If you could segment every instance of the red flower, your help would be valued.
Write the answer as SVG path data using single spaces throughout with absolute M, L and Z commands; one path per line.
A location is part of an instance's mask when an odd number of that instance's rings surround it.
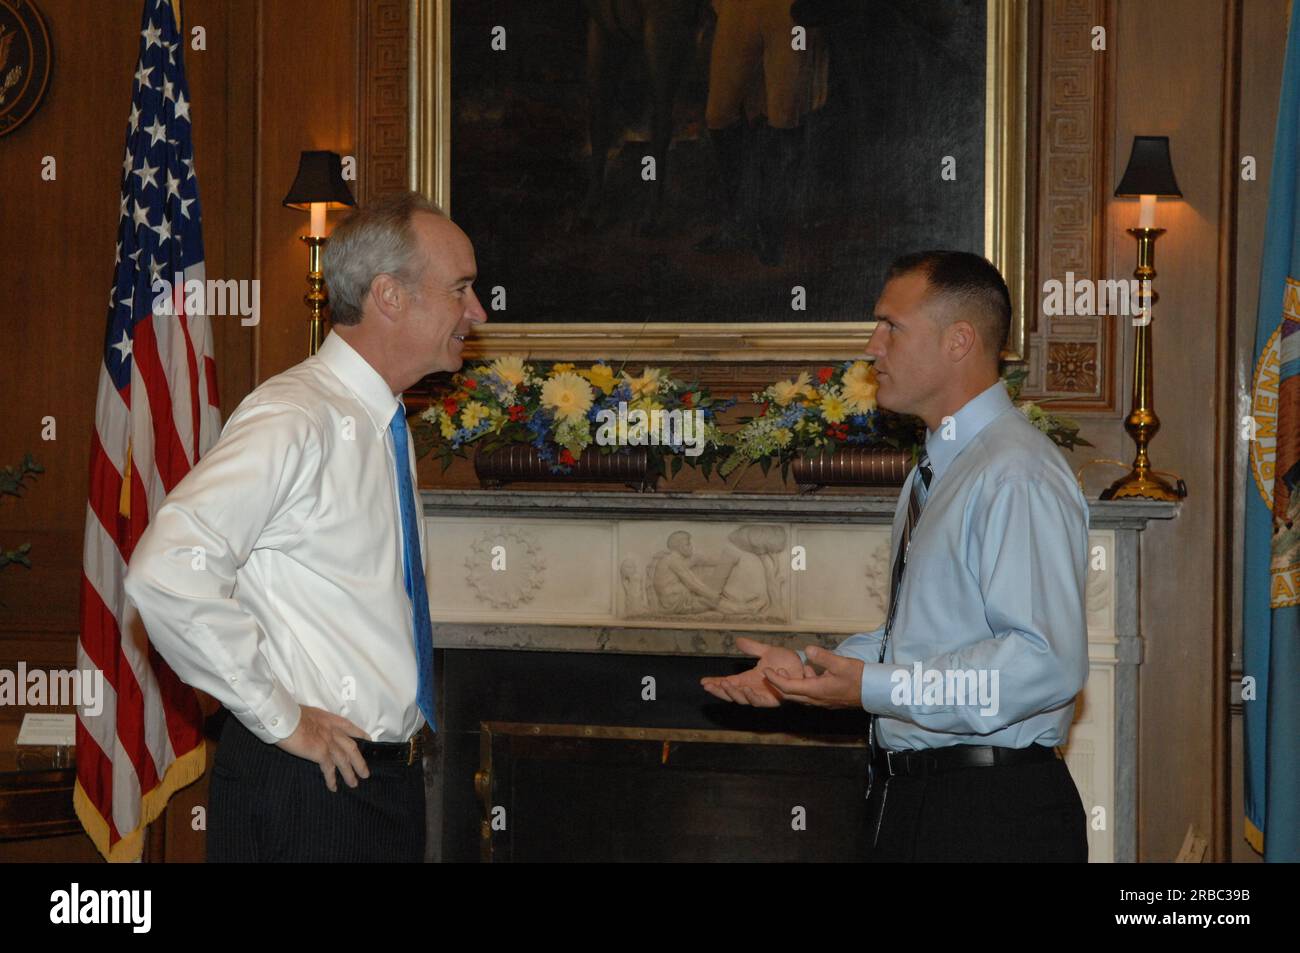
M 827 366 L 820 368 L 816 373 L 820 384 L 826 384 L 833 375 L 834 371 L 832 367 Z
M 564 465 L 572 465 L 576 463 L 576 460 L 568 449 L 561 449 L 559 456 L 559 462 Z
M 457 414 L 459 408 L 456 400 L 447 397 L 443 402 L 444 411 L 450 416 Z
M 759 416 L 764 416 L 767 414 L 768 406 L 770 406 L 766 403 L 759 404 L 758 410 Z
M 525 406 L 516 404 L 509 408 L 509 419 L 513 422 L 519 422 L 525 419 L 527 412 Z
M 473 390 L 477 388 L 477 383 L 475 379 L 466 377 L 468 378 L 464 378 L 464 385 L 467 390 Z
M 693 407 L 694 393 L 692 392 L 685 392 L 682 397 L 682 404 L 686 407 Z

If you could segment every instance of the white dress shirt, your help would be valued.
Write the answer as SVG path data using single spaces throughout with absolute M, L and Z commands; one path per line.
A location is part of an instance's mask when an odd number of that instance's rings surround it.
M 411 605 L 404 586 L 402 529 L 389 424 L 401 404 L 378 372 L 339 335 L 331 332 L 316 355 L 263 383 L 245 398 L 228 421 L 219 440 L 169 494 L 134 550 L 125 584 L 158 651 L 183 681 L 215 697 L 261 739 L 270 743 L 288 737 L 298 726 L 302 704 L 350 718 L 375 741 L 403 741 L 425 724 L 416 702 L 417 672 Z M 416 486 L 414 449 L 406 429 L 412 486 Z M 422 559 L 427 567 L 424 520 L 418 519 Z

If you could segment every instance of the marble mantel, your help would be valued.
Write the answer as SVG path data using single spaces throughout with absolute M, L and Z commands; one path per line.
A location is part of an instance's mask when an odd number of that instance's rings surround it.
M 438 648 L 721 656 L 735 654 L 734 640 L 742 634 L 799 646 L 809 643 L 833 646 L 849 634 L 882 624 L 888 593 L 890 527 L 897 497 L 893 492 L 788 495 L 768 494 L 427 490 L 422 490 L 429 545 L 428 586 Z M 1139 535 L 1149 521 L 1175 518 L 1180 505 L 1145 501 L 1091 502 L 1088 630 L 1091 673 L 1077 709 L 1066 757 L 1091 817 L 1090 849 L 1093 860 L 1135 860 L 1137 683 L 1142 654 L 1138 607 Z

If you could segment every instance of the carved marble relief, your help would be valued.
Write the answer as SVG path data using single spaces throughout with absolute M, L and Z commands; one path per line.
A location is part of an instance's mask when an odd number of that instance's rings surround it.
M 724 527 L 706 524 L 688 529 L 662 530 L 656 538 L 628 540 L 620 549 L 620 576 L 623 598 L 618 617 L 627 620 L 734 622 L 778 624 L 788 622 L 788 532 L 783 526 L 768 524 L 741 524 L 719 538 Z

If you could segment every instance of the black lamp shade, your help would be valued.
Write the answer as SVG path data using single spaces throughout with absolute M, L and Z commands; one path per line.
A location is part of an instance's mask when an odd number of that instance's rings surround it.
M 1135 136 L 1129 162 L 1122 179 L 1115 191 L 1115 197 L 1138 197 L 1144 195 L 1154 195 L 1164 197 L 1182 197 L 1173 172 L 1167 136 Z
M 309 211 L 311 203 L 326 203 L 328 209 L 336 210 L 357 205 L 342 176 L 341 159 L 338 154 L 327 151 L 303 151 L 295 180 L 283 201 L 283 206 Z

